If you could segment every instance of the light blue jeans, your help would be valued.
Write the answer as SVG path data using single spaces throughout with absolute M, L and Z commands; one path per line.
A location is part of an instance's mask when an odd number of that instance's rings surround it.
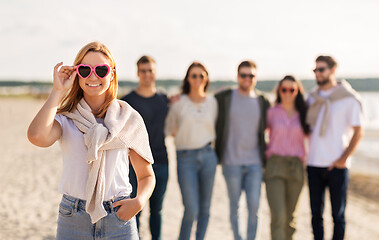
M 204 239 L 210 214 L 210 206 L 217 162 L 216 154 L 210 144 L 201 149 L 177 151 L 177 170 L 179 185 L 181 190 L 183 203 L 185 209 L 182 222 L 179 238 L 179 240 L 190 240 L 192 226 L 194 221 L 197 220 L 196 239 L 200 240 Z
M 113 208 L 113 201 L 104 202 L 104 208 L 109 214 L 94 224 L 92 224 L 89 214 L 85 210 L 86 201 L 75 198 L 67 195 L 63 195 L 62 200 L 59 206 L 59 213 L 57 231 L 57 240 L 73 240 L 77 239 L 84 240 L 116 240 L 120 239 L 137 240 L 139 239 L 138 234 L 135 217 L 128 221 L 119 218 L 116 213 L 119 207 Z M 116 198 L 114 202 L 124 199 L 125 197 Z
M 245 191 L 247 203 L 248 211 L 247 238 L 245 239 L 251 240 L 255 239 L 256 235 L 257 226 L 258 218 L 257 214 L 259 205 L 262 177 L 262 168 L 260 164 L 252 165 L 229 165 L 223 164 L 223 173 L 226 182 L 230 204 L 230 220 L 235 240 L 241 240 L 242 238 L 240 233 L 239 224 L 239 218 L 238 213 L 239 205 L 239 201 L 242 190 Z

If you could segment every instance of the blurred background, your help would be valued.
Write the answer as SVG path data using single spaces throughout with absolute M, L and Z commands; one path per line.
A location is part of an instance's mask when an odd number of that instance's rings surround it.
M 60 195 L 57 191 L 61 166 L 60 148 L 57 144 L 48 149 L 41 149 L 31 145 L 26 138 L 26 129 L 52 88 L 52 74 L 54 65 L 61 61 L 70 66 L 80 48 L 90 41 L 100 41 L 108 46 L 116 60 L 119 83 L 119 97 L 137 86 L 136 62 L 143 54 L 151 55 L 157 62 L 157 85 L 171 94 L 177 93 L 186 70 L 192 61 L 200 61 L 208 68 L 211 82 L 210 93 L 236 84 L 237 65 L 243 60 L 250 59 L 258 63 L 258 88 L 270 95 L 275 85 L 284 75 L 292 74 L 301 79 L 307 90 L 315 87 L 313 72 L 315 58 L 321 54 L 331 55 L 338 61 L 337 78 L 346 78 L 361 95 L 365 113 L 365 135 L 353 157 L 351 186 L 349 196 L 352 202 L 348 211 L 348 230 L 347 239 L 379 239 L 379 231 L 375 225 L 379 215 L 379 109 L 377 105 L 379 101 L 379 33 L 377 29 L 379 21 L 379 2 L 375 0 L 306 0 L 252 0 L 248 1 L 204 0 L 182 1 L 166 0 L 124 1 L 118 0 L 102 1 L 0 0 L 0 118 L 0 195 L 0 239 L 54 239 L 58 204 Z M 169 200 L 165 201 L 165 219 L 171 225 L 163 227 L 167 239 L 176 239 L 181 215 L 181 200 L 176 180 L 174 149 L 170 149 L 170 182 L 168 188 Z M 216 178 L 215 202 L 212 207 L 214 215 L 211 219 L 208 239 L 230 239 L 231 232 L 226 213 L 227 203 L 223 178 Z M 303 216 L 297 239 L 311 239 L 310 220 L 307 193 L 303 196 L 301 212 Z M 260 239 L 268 239 L 269 213 L 264 199 L 260 214 L 262 221 Z M 145 231 L 145 239 L 150 239 Z M 169 139 L 168 145 L 173 146 Z

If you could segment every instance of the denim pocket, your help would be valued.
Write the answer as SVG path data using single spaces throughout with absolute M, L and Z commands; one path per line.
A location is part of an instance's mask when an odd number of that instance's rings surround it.
M 59 214 L 64 217 L 71 217 L 73 214 L 73 208 L 71 206 L 67 206 L 67 205 L 61 203 L 59 206 Z
M 131 220 L 125 220 L 121 218 L 117 215 L 117 211 L 118 211 L 120 207 L 119 206 L 114 209 L 115 210 L 114 214 L 117 220 L 121 222 L 123 224 L 125 224 L 129 222 Z

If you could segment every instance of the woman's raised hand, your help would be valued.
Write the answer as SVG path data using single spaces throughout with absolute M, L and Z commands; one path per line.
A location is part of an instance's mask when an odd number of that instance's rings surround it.
M 76 75 L 75 67 L 73 66 L 62 66 L 63 64 L 62 62 L 57 64 L 54 68 L 53 81 L 53 89 L 62 93 L 63 94 L 67 92 L 70 88 L 72 85 Z
M 28 138 L 31 143 L 37 146 L 44 147 L 50 146 L 60 138 L 62 134 L 62 129 L 60 124 L 54 119 L 56 115 L 59 106 L 62 99 L 66 93 L 72 85 L 76 75 L 75 67 L 71 66 L 61 66 L 64 64 L 62 62 L 57 64 L 54 68 L 53 79 L 53 88 L 48 98 L 45 103 L 35 117 L 31 123 L 28 129 Z

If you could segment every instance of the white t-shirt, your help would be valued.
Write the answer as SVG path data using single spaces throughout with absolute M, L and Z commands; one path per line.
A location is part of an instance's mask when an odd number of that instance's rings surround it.
M 54 119 L 62 126 L 62 135 L 59 141 L 62 150 L 63 160 L 63 169 L 60 184 L 58 189 L 60 193 L 69 195 L 81 199 L 86 200 L 86 185 L 90 167 L 86 160 L 87 148 L 85 145 L 83 133 L 77 128 L 72 120 L 61 114 L 57 114 Z M 105 170 L 105 201 L 121 196 L 129 196 L 132 191 L 132 187 L 129 182 L 129 163 L 128 154 L 129 150 L 125 148 L 126 149 L 114 149 L 106 151 Z M 103 123 L 103 119 L 97 119 L 98 123 Z
M 165 133 L 167 135 L 172 135 L 176 130 L 175 137 L 176 150 L 186 150 L 197 149 L 203 147 L 208 143 L 213 141 L 215 138 L 215 125 L 217 114 L 217 103 L 215 97 L 206 95 L 206 100 L 200 103 L 195 103 L 190 100 L 188 96 L 183 94 L 178 101 L 171 106 L 166 120 Z
M 334 162 L 340 158 L 347 147 L 349 143 L 353 133 L 352 127 L 358 126 L 362 126 L 363 121 L 363 117 L 360 103 L 354 97 L 347 97 L 331 103 L 329 109 L 329 116 L 327 120 L 327 129 L 325 135 L 321 137 L 320 134 L 320 129 L 325 110 L 325 106 L 322 107 L 318 116 L 315 127 L 312 129 L 312 133 L 310 137 L 310 143 L 307 161 L 308 166 L 317 167 L 329 167 Z M 339 86 L 327 91 L 320 91 L 320 96 L 326 98 Z M 310 106 L 315 100 L 309 95 L 308 102 Z M 347 167 L 351 167 L 349 158 L 347 162 Z

